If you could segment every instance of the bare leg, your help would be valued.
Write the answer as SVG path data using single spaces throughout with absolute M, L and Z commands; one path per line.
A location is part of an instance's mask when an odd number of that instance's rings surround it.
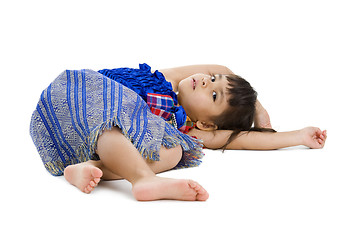
M 114 173 L 103 164 L 101 160 L 89 160 L 89 161 L 69 166 L 65 169 L 64 173 L 66 180 L 77 187 L 82 191 L 86 193 L 90 193 L 98 184 L 100 180 L 100 178 L 104 180 L 115 180 L 124 179 L 124 178 Z M 160 161 L 145 161 L 155 174 L 156 173 L 164 172 L 173 168 L 177 165 L 181 158 L 182 154 L 182 148 L 178 146 L 174 148 L 168 149 L 161 147 L 160 152 Z
M 132 183 L 133 189 L 132 188 L 133 194 L 137 200 L 177 199 L 180 200 L 206 200 L 208 197 L 208 193 L 197 183 L 191 180 L 179 180 L 157 177 L 150 167 L 147 164 L 137 150 L 130 141 L 126 139 L 118 128 L 113 128 L 112 130 L 104 132 L 99 138 L 97 152 L 104 166 L 111 170 L 114 173 L 125 178 Z
M 98 148 L 97 152 L 101 159 L 100 161 L 90 161 L 86 163 L 82 163 L 82 167 L 75 165 L 79 170 L 84 166 L 88 166 L 87 169 L 91 168 L 102 169 L 104 174 L 103 179 L 115 179 L 124 178 L 131 182 L 133 186 L 133 194 L 137 200 L 177 199 L 180 200 L 198 200 L 205 201 L 208 197 L 208 193 L 197 183 L 191 180 L 180 180 L 157 177 L 155 173 L 171 169 L 179 162 L 181 155 L 181 147 L 170 149 L 162 149 L 160 153 L 161 161 L 147 164 L 132 143 L 126 139 L 118 128 L 113 128 L 112 130 L 106 131 L 99 137 L 98 144 Z M 91 191 L 94 184 L 88 184 L 87 189 Z M 66 170 L 64 174 L 75 172 Z M 68 166 L 69 170 L 74 170 L 72 166 Z M 69 182 L 79 187 L 79 185 L 73 183 Z M 89 178 L 85 181 L 90 181 Z

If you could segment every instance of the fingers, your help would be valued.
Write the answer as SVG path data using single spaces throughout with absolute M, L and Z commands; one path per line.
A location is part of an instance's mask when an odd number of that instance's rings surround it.
M 325 142 L 327 138 L 327 132 L 326 130 L 322 131 L 318 128 L 313 128 L 313 139 L 315 143 L 317 143 L 318 146 L 315 146 L 315 148 L 323 148 L 325 144 Z
M 325 142 L 327 138 L 327 131 L 325 130 L 321 131 L 319 128 L 315 127 L 308 127 L 303 129 L 305 131 L 303 131 L 307 140 L 308 144 L 306 144 L 308 147 L 318 149 L 323 148 L 325 144 Z
M 320 138 L 325 141 L 327 136 L 326 134 L 326 130 L 325 130 L 320 134 Z
M 320 147 L 323 147 L 327 138 L 327 131 L 325 130 L 321 132 L 318 139 L 318 143 L 322 146 Z
M 323 131 L 322 132 L 319 137 L 324 141 L 326 140 L 327 136 L 327 131 L 325 130 Z

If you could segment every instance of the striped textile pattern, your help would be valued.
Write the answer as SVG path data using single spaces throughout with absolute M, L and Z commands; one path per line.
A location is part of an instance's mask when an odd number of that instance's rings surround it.
M 95 160 L 95 152 L 98 136 L 105 130 L 116 126 L 120 128 L 125 136 L 131 141 L 145 159 L 156 161 L 159 160 L 159 152 L 161 145 L 169 148 L 181 145 L 184 151 L 183 157 L 176 168 L 198 166 L 203 155 L 201 142 L 181 133 L 159 116 L 153 114 L 147 104 L 137 93 L 117 82 L 93 70 L 67 70 L 62 73 L 42 92 L 35 110 L 32 115 L 30 125 L 30 134 L 46 169 L 53 175 L 62 175 L 65 167 L 69 165 L 87 161 L 91 159 Z

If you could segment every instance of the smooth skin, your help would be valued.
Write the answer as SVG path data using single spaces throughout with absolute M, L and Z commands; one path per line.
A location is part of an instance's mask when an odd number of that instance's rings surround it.
M 162 147 L 160 151 L 160 161 L 155 162 L 144 159 L 128 139 L 124 136 L 119 128 L 114 127 L 110 130 L 106 130 L 99 138 L 96 151 L 101 160 L 91 161 L 69 166 L 64 171 L 64 175 L 67 181 L 86 193 L 90 193 L 97 185 L 101 179 L 106 180 L 125 179 L 131 182 L 133 194 L 136 200 L 143 201 L 166 199 L 197 201 L 206 201 L 209 195 L 203 187 L 194 180 L 162 178 L 155 174 L 175 168 L 182 156 L 182 150 L 180 146 L 169 149 Z M 197 128 L 191 130 L 188 134 L 202 140 L 206 148 L 218 149 L 225 144 L 232 132 L 227 130 L 216 130 L 219 128 L 210 119 L 227 108 L 226 75 L 234 73 L 225 66 L 217 65 L 193 65 L 168 69 L 160 70 L 172 85 L 174 90 L 179 92 L 179 102 L 185 109 L 188 115 L 196 124 Z M 327 132 L 315 127 L 308 127 L 297 131 L 272 133 L 268 132 L 241 132 L 225 149 L 255 149 L 270 150 L 299 145 L 303 145 L 313 148 L 323 148 L 327 137 Z M 256 104 L 255 127 L 272 128 L 268 113 L 258 100 Z M 197 107 L 195 102 L 202 102 L 202 107 Z
M 181 179 L 174 179 L 158 177 L 156 173 L 165 171 L 175 167 L 182 157 L 182 150 L 180 146 L 169 149 L 162 148 L 160 152 L 160 161 L 149 163 L 144 160 L 138 151 L 128 139 L 126 139 L 119 128 L 114 127 L 104 132 L 98 139 L 97 153 L 101 160 L 97 161 L 90 161 L 74 165 L 68 166 L 65 170 L 64 174 L 66 179 L 85 193 L 90 193 L 97 185 L 101 178 L 106 180 L 125 179 L 129 181 L 132 185 L 132 191 L 135 198 L 140 201 L 147 201 L 163 199 L 170 199 L 196 201 L 194 200 L 204 201 L 208 199 L 208 192 L 196 182 L 191 180 Z

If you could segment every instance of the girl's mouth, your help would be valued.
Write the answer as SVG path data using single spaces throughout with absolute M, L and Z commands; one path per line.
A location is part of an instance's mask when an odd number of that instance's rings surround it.
M 196 81 L 197 80 L 193 79 L 192 78 L 193 90 L 195 90 L 196 85 Z

